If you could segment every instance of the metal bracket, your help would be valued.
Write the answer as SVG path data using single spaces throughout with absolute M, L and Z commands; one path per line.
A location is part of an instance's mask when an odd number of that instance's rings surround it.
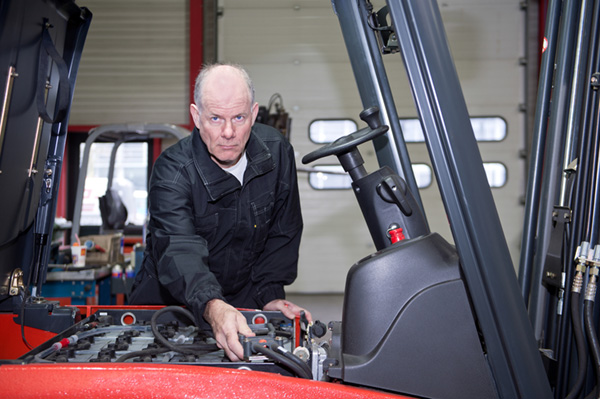
M 600 86 L 600 72 L 595 72 L 597 73 L 592 74 L 590 81 L 591 85 L 593 90 L 598 90 L 598 89 Z
M 9 295 L 11 296 L 15 296 L 19 294 L 19 289 L 24 289 L 23 278 L 23 272 L 21 269 L 17 268 L 12 273 L 10 279 L 10 286 Z

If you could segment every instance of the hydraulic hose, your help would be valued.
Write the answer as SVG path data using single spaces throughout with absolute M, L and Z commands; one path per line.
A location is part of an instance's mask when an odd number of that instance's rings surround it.
M 580 302 L 580 292 L 572 292 L 571 299 L 571 317 L 577 350 L 578 364 L 577 379 L 567 396 L 566 399 L 577 399 L 585 380 L 587 367 L 587 358 L 585 338 L 583 331 L 583 327 L 579 304 Z
M 253 344 L 253 350 L 266 356 L 272 360 L 283 365 L 293 371 L 295 375 L 301 378 L 312 379 L 312 373 L 307 374 L 305 370 L 294 361 L 291 360 L 287 357 L 270 349 L 258 344 Z
M 600 343 L 593 324 L 593 315 L 594 301 L 588 300 L 584 300 L 585 325 L 586 331 L 591 351 L 596 379 L 596 385 L 594 388 L 595 391 L 600 385 Z
M 590 276 L 585 295 L 584 302 L 584 320 L 586 332 L 588 339 L 593 361 L 594 369 L 596 380 L 596 384 L 594 389 L 598 389 L 600 386 L 600 344 L 594 325 L 594 317 L 593 313 L 595 296 L 596 296 L 596 282 L 598 270 L 597 267 L 590 267 Z

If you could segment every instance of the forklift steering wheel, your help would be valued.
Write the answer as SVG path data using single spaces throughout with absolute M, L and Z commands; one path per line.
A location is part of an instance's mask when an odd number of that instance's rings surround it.
M 307 164 L 329 155 L 336 155 L 338 156 L 351 151 L 359 145 L 368 141 L 372 140 L 388 131 L 388 126 L 382 125 L 379 119 L 379 109 L 376 107 L 371 107 L 361 112 L 360 117 L 368 123 L 369 127 L 364 128 L 345 136 L 339 138 L 333 142 L 325 145 L 322 147 L 305 155 L 302 159 L 302 164 Z

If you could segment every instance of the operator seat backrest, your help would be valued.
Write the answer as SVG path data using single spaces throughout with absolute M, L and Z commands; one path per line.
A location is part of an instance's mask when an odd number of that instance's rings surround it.
M 128 212 L 117 190 L 113 189 L 108 189 L 104 196 L 99 197 L 99 205 L 102 222 L 102 231 L 121 230 L 125 227 L 126 219 L 127 221 Z

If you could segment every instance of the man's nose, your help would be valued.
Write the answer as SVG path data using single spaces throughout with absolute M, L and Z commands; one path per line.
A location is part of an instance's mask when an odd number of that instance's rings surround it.
M 226 121 L 224 127 L 222 131 L 222 136 L 227 139 L 230 139 L 235 137 L 235 130 L 232 122 L 230 121 Z

